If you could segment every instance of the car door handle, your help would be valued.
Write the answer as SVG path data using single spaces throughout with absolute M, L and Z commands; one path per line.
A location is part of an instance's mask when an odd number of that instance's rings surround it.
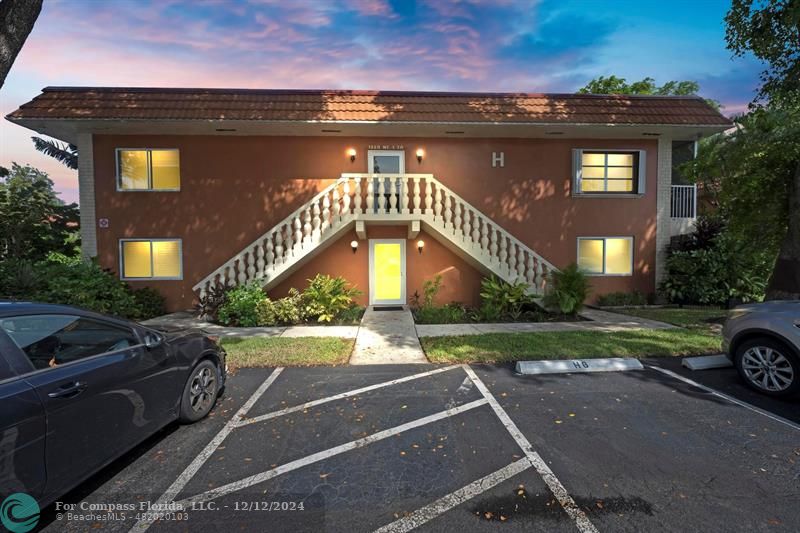
M 55 391 L 49 393 L 48 396 L 51 398 L 66 398 L 73 397 L 81 393 L 87 388 L 87 383 L 78 381 L 63 386 Z

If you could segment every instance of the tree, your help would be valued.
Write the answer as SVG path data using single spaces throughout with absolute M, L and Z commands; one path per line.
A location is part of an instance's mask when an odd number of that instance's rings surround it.
M 590 81 L 577 92 L 581 94 L 612 94 L 635 95 L 680 96 L 697 95 L 700 89 L 698 82 L 693 81 L 669 81 L 659 87 L 651 77 L 646 77 L 639 81 L 628 83 L 626 79 L 612 75 L 608 77 L 601 76 Z M 716 109 L 720 108 L 719 102 L 709 99 L 705 100 Z
M 66 204 L 58 198 L 53 188 L 53 183 L 45 173 L 28 165 L 24 166 L 13 163 L 8 176 L 0 178 L 0 261 L 9 260 L 42 260 L 52 251 L 74 256 L 77 251 L 79 215 L 77 204 Z
M 773 177 L 761 171 L 750 188 L 740 190 L 738 194 L 756 200 L 774 180 L 778 180 L 778 186 L 785 194 L 784 199 L 769 208 L 775 209 L 775 217 L 782 217 L 781 243 L 776 262 L 768 283 L 766 294 L 767 299 L 791 298 L 800 300 L 800 146 L 800 136 L 796 125 L 800 117 L 800 23 L 800 2 L 793 0 L 756 1 L 752 0 L 733 0 L 731 8 L 725 17 L 727 47 L 738 57 L 750 52 L 767 65 L 761 76 L 761 86 L 756 100 L 751 104 L 758 119 L 770 116 L 778 126 L 772 137 L 778 137 L 785 153 L 783 163 Z M 751 224 L 755 229 L 758 223 L 755 217 Z M 791 122 L 787 123 L 780 121 L 781 117 Z
M 14 61 L 31 31 L 41 11 L 43 0 L 1 0 L 0 5 L 0 87 L 1 89 Z
M 52 140 L 47 140 L 34 136 L 31 138 L 37 150 L 45 154 L 54 158 L 68 167 L 77 170 L 78 166 L 78 156 L 77 145 L 62 143 Z

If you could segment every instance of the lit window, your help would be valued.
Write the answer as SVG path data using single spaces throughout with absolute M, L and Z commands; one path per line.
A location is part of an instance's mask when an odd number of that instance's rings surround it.
M 643 191 L 638 185 L 639 164 L 640 152 L 605 152 L 580 150 L 579 155 L 579 161 L 578 174 L 576 182 L 578 193 L 642 193 Z
M 181 242 L 176 239 L 136 240 L 120 240 L 121 266 L 121 278 L 126 279 L 182 279 Z
M 579 237 L 578 242 L 578 266 L 588 274 L 605 275 L 632 275 L 633 253 L 633 237 L 616 237 L 612 238 L 594 237 Z
M 180 189 L 180 158 L 178 149 L 117 149 L 117 175 L 118 189 L 126 191 L 176 191 Z

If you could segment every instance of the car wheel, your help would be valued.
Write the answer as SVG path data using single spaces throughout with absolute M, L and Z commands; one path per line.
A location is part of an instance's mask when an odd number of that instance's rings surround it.
M 736 350 L 735 359 L 735 365 L 740 375 L 751 388 L 770 396 L 789 396 L 800 392 L 800 359 L 785 344 L 767 337 L 759 337 L 745 342 Z
M 209 360 L 203 360 L 193 369 L 184 387 L 180 410 L 180 421 L 187 423 L 195 422 L 203 418 L 209 413 L 217 398 L 219 390 L 219 373 L 215 364 Z

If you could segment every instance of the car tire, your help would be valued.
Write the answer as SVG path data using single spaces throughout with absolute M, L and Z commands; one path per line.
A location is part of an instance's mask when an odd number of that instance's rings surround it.
M 203 360 L 193 368 L 183 390 L 180 406 L 179 420 L 184 423 L 193 423 L 207 416 L 217 399 L 220 388 L 220 379 L 219 372 L 215 364 L 209 360 Z
M 769 337 L 758 337 L 746 341 L 737 348 L 734 358 L 734 363 L 740 376 L 749 387 L 763 394 L 775 397 L 783 397 L 792 396 L 800 393 L 800 359 L 795 352 L 782 342 Z

